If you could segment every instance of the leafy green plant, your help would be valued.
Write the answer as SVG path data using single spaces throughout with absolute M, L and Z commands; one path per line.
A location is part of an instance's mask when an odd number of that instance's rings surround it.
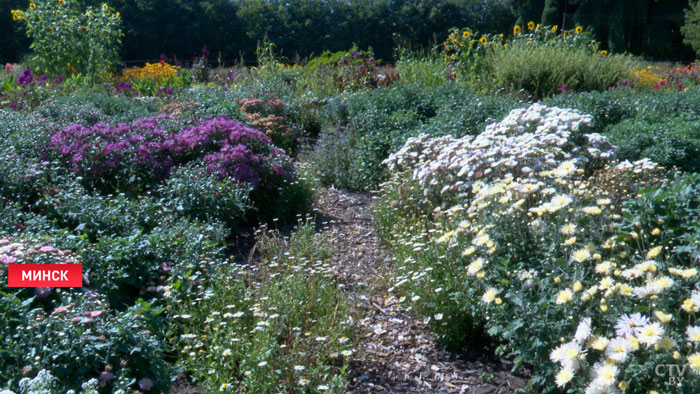
M 616 86 L 619 81 L 631 78 L 629 57 L 619 55 L 610 55 L 604 56 L 587 50 L 575 49 L 565 49 L 555 46 L 541 45 L 535 41 L 531 43 L 519 43 L 493 49 L 486 60 L 488 72 L 496 86 L 505 88 L 512 91 L 524 90 L 529 94 L 537 98 L 542 98 L 560 92 L 603 90 Z
M 90 7 L 82 10 L 78 0 L 32 0 L 27 11 L 13 10 L 13 19 L 26 23 L 28 36 L 32 41 L 31 48 L 33 52 L 30 60 L 36 69 L 54 76 L 81 73 L 92 79 L 100 77 L 114 66 L 118 60 L 118 50 L 122 36 L 120 15 L 104 3 L 100 8 Z
M 696 1 L 689 1 L 689 9 L 685 9 L 685 22 L 681 29 L 681 31 L 684 37 L 684 43 L 691 45 L 696 53 L 700 52 L 700 2 Z
M 303 220 L 289 237 L 263 229 L 257 233 L 258 249 L 263 260 L 259 268 L 230 264 L 222 265 L 211 277 L 217 280 L 204 282 L 206 296 L 191 300 L 186 299 L 177 305 L 173 317 L 177 323 L 169 336 L 174 338 L 173 346 L 180 356 L 179 365 L 194 376 L 196 382 L 210 391 L 242 391 L 264 393 L 299 391 L 306 392 L 341 392 L 345 386 L 348 372 L 348 363 L 353 354 L 352 328 L 349 324 L 349 305 L 342 291 L 334 282 L 326 265 L 332 253 L 331 246 L 323 234 L 316 233 L 313 223 Z
M 180 168 L 168 178 L 164 185 L 160 188 L 159 193 L 166 206 L 189 218 L 203 222 L 218 221 L 226 224 L 229 229 L 235 231 L 252 206 L 249 200 L 250 187 L 236 183 L 228 179 L 221 179 L 207 172 L 203 166 L 191 165 Z
M 158 390 L 164 390 L 170 381 L 167 376 L 169 367 L 163 362 L 164 345 L 157 335 L 163 330 L 162 309 L 141 300 L 122 312 L 110 310 L 108 300 L 85 281 L 85 289 L 37 288 L 4 289 L 0 294 L 0 327 L 3 333 L 3 355 L 0 359 L 0 377 L 9 389 L 19 389 L 20 393 L 32 392 L 27 386 L 37 389 L 42 385 L 54 392 L 77 390 L 85 383 L 99 375 L 102 387 L 125 390 L 137 388 L 140 379 L 148 379 L 150 385 Z M 23 237 L 2 238 L 0 242 L 3 261 L 11 254 L 18 256 L 16 263 L 80 263 L 79 257 L 71 251 L 60 250 L 44 240 Z M 28 380 L 48 373 L 52 375 L 38 379 L 31 384 Z M 7 282 L 7 270 L 1 270 L 0 277 Z
M 428 88 L 415 85 L 398 84 L 389 88 L 378 88 L 371 91 L 339 96 L 326 105 L 327 115 L 326 127 L 316 146 L 314 160 L 319 169 L 321 180 L 326 183 L 353 189 L 369 190 L 375 187 L 385 179 L 386 171 L 381 162 L 400 147 L 409 138 L 424 132 L 433 135 L 451 134 L 457 136 L 477 134 L 485 125 L 514 107 L 515 102 L 507 99 L 478 95 L 469 89 L 451 83 Z
M 666 167 L 676 167 L 685 171 L 700 172 L 700 120 L 688 120 L 681 117 L 666 117 L 657 122 L 651 122 L 646 119 L 631 119 L 612 126 L 605 133 L 618 148 L 618 154 L 621 158 L 636 160 L 647 157 Z

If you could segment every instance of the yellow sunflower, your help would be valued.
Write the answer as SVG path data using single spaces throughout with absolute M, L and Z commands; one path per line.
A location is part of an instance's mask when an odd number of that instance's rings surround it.
M 533 21 L 529 21 L 527 24 L 528 31 L 529 30 L 533 30 L 535 26 L 535 23 Z
M 607 56 L 608 55 L 608 51 L 607 50 L 603 50 L 599 53 L 603 56 Z
M 558 25 L 553 25 L 551 29 L 551 32 L 557 32 L 558 28 Z
M 462 35 L 463 35 L 464 38 L 469 38 L 471 35 L 471 31 L 465 30 Z
M 520 26 L 519 25 L 515 25 L 513 29 L 514 36 L 515 35 L 516 35 L 520 34 L 522 30 Z
M 35 10 L 36 9 L 36 5 L 35 3 L 31 3 L 30 2 L 29 7 L 31 10 Z
M 480 43 L 483 45 L 487 43 L 487 41 L 488 41 L 486 36 L 482 36 L 480 39 Z
M 583 27 L 581 26 L 577 26 L 575 29 L 575 33 L 577 34 L 581 34 L 583 31 Z

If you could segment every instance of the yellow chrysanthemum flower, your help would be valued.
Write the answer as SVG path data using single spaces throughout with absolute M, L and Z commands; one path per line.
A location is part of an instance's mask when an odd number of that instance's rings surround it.
M 656 311 L 654 314 L 660 322 L 665 324 L 672 320 L 673 316 L 670 314 L 665 313 L 661 311 Z
M 686 299 L 682 304 L 681 308 L 686 312 L 689 313 L 693 313 L 698 312 L 698 308 L 695 304 L 691 299 Z
M 652 259 L 656 257 L 660 254 L 662 250 L 662 246 L 658 246 L 651 249 L 647 252 L 646 257 L 648 259 Z
M 580 249 L 575 251 L 572 255 L 572 259 L 576 262 L 580 263 L 585 261 L 589 259 L 591 256 L 591 254 L 587 249 L 583 248 L 585 249 Z
M 696 372 L 700 372 L 700 353 L 697 353 L 697 352 L 690 355 L 687 360 L 689 365 L 692 370 Z
M 565 304 L 569 302 L 573 299 L 573 291 L 569 289 L 565 289 L 561 291 L 560 291 L 557 296 L 555 302 L 556 304 L 560 305 Z

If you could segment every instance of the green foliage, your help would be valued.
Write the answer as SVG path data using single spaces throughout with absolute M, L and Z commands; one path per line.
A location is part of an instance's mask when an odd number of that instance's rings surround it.
M 484 125 L 505 114 L 516 104 L 508 99 L 479 95 L 454 83 L 448 83 L 438 86 L 425 88 L 420 86 L 400 84 L 390 88 L 379 88 L 369 92 L 338 96 L 326 106 L 328 113 L 327 126 L 315 149 L 314 162 L 319 170 L 321 182 L 351 189 L 371 190 L 385 179 L 386 171 L 381 162 L 401 146 L 408 138 L 423 133 L 434 135 L 449 134 L 459 136 L 478 134 Z
M 654 0 L 621 0 L 617 1 L 595 0 L 582 0 L 573 2 L 562 2 L 554 0 L 521 0 L 512 3 L 514 12 L 517 16 L 517 23 L 522 26 L 531 21 L 544 24 L 557 25 L 561 28 L 571 29 L 578 25 L 590 28 L 596 40 L 602 43 L 602 47 L 618 53 L 626 52 L 653 58 L 691 59 L 692 53 L 683 45 L 680 28 L 683 24 L 683 10 L 689 5 L 687 0 L 670 1 L 662 3 Z
M 26 11 L 15 10 L 12 17 L 16 20 L 25 21 L 27 26 L 27 34 L 33 41 L 30 47 L 34 52 L 30 60 L 33 66 L 40 71 L 54 76 L 79 73 L 94 79 L 111 70 L 118 60 L 118 51 L 122 35 L 119 14 L 104 4 L 99 8 L 89 7 L 83 11 L 78 0 L 33 0 Z
M 78 90 L 62 95 L 56 95 L 42 102 L 33 112 L 35 117 L 44 119 L 57 128 L 66 127 L 72 124 L 78 124 L 86 126 L 90 126 L 100 122 L 106 123 L 111 122 L 130 122 L 138 118 L 144 118 L 157 113 L 159 107 L 157 102 L 145 102 L 123 96 L 111 94 L 103 91 L 82 91 Z
M 3 333 L 3 353 L 0 359 L 0 377 L 10 389 L 22 388 L 21 393 L 38 392 L 27 388 L 28 384 L 35 389 L 47 385 L 53 389 L 47 392 L 65 392 L 70 389 L 77 390 L 86 382 L 99 375 L 106 379 L 105 383 L 114 390 L 135 388 L 137 379 L 150 378 L 157 390 L 163 390 L 169 385 L 168 368 L 162 361 L 164 354 L 164 345 L 157 335 L 163 330 L 162 309 L 142 301 L 121 312 L 110 310 L 107 298 L 93 291 L 84 292 L 79 289 L 40 289 L 7 289 L 0 293 L 0 327 Z M 38 240 L 23 238 L 12 239 L 14 246 L 25 253 L 24 259 L 34 263 L 55 262 L 75 259 L 74 254 L 68 254 L 64 251 L 61 257 L 47 245 L 40 251 L 32 248 Z M 53 378 L 46 376 L 33 382 L 26 382 L 42 370 L 49 371 Z M 5 269 L 1 274 L 3 282 L 8 281 Z M 4 238 L 4 246 L 10 241 Z
M 621 158 L 633 160 L 644 158 L 649 158 L 655 162 L 667 167 L 676 167 L 685 171 L 700 172 L 700 119 L 687 120 L 681 117 L 666 117 L 657 122 L 651 122 L 643 116 L 641 117 L 624 121 L 609 128 L 606 133 L 612 143 L 618 147 L 618 154 Z
M 498 86 L 514 91 L 524 90 L 527 94 L 540 98 L 555 94 L 559 91 L 575 91 L 604 90 L 615 86 L 619 81 L 630 78 L 630 60 L 623 56 L 604 56 L 585 50 L 566 50 L 556 47 L 544 45 L 539 45 L 534 42 L 530 45 L 515 44 L 505 47 L 495 48 L 486 61 L 488 69 L 493 78 L 492 82 Z
M 445 82 L 447 76 L 449 71 L 448 66 L 439 56 L 436 52 L 432 51 L 425 53 L 418 53 L 405 48 L 398 48 L 398 59 L 396 67 L 401 79 L 401 82 L 407 84 L 414 84 L 422 86 L 433 87 L 440 85 Z
M 235 230 L 243 219 L 251 206 L 248 199 L 250 191 L 249 187 L 240 185 L 228 179 L 220 179 L 216 176 L 207 172 L 206 168 L 200 165 L 189 165 L 178 169 L 166 181 L 159 191 L 159 194 L 168 208 L 185 216 L 203 223 L 218 221 L 226 224 L 229 229 Z
M 176 323 L 171 336 L 182 367 L 193 375 L 197 383 L 209 391 L 224 390 L 266 393 L 301 391 L 320 391 L 341 392 L 347 383 L 348 359 L 353 353 L 352 329 L 349 323 L 349 303 L 343 292 L 332 279 L 331 271 L 326 267 L 332 254 L 331 245 L 322 233 L 316 233 L 313 224 L 307 219 L 288 237 L 264 229 L 257 233 L 258 248 L 263 260 L 260 266 L 255 268 L 230 264 L 221 265 L 204 285 L 205 297 L 183 300 L 174 311 Z
M 543 104 L 561 107 L 577 109 L 583 113 L 592 115 L 594 127 L 601 133 L 608 127 L 624 120 L 638 117 L 653 122 L 659 122 L 671 114 L 690 120 L 700 119 L 700 93 L 696 90 L 690 90 L 686 92 L 679 92 L 675 91 L 663 92 L 644 91 L 640 92 L 622 88 L 603 92 L 585 92 L 552 96 L 543 100 Z
M 375 59 L 371 50 L 365 51 L 361 51 L 354 45 L 350 50 L 333 53 L 326 51 L 319 56 L 312 59 L 304 68 L 303 75 L 308 78 L 318 73 L 322 74 L 327 73 L 332 80 L 334 85 L 338 92 L 342 92 L 346 90 L 356 90 L 391 85 L 397 77 L 396 74 L 388 71 L 383 74 L 379 74 L 378 69 L 379 59 Z
M 689 3 L 689 9 L 685 9 L 685 22 L 681 29 L 684 38 L 683 42 L 691 46 L 692 46 L 696 53 L 700 53 L 700 2 L 691 0 Z

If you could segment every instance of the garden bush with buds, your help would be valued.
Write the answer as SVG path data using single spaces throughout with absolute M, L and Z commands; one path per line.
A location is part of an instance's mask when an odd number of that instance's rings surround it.
M 483 336 L 491 337 L 497 352 L 515 361 L 515 369 L 524 364 L 536 366 L 530 385 L 539 392 L 613 393 L 625 389 L 635 392 L 686 392 L 699 383 L 700 357 L 696 350 L 700 329 L 694 324 L 700 298 L 695 291 L 697 257 L 699 187 L 697 176 L 676 175 L 666 182 L 665 170 L 647 158 L 633 162 L 617 160 L 614 147 L 603 136 L 590 132 L 592 118 L 571 110 L 534 105 L 526 109 L 514 110 L 502 121 L 490 126 L 478 137 L 430 139 L 424 136 L 409 140 L 401 150 L 386 160 L 393 176 L 383 186 L 376 208 L 378 231 L 393 250 L 399 274 L 391 290 L 403 293 L 416 311 L 423 313 L 445 344 L 458 349 Z M 653 368 L 661 364 L 690 364 L 684 383 L 667 388 Z
M 115 390 L 131 391 L 139 388 L 139 383 L 147 382 L 151 390 L 163 390 L 168 384 L 167 367 L 163 364 L 164 346 L 158 336 L 163 328 L 160 308 L 141 301 L 123 311 L 113 311 L 105 295 L 89 285 L 89 280 L 84 279 L 84 287 L 79 289 L 43 288 L 27 288 L 7 289 L 0 294 L 0 327 L 3 333 L 3 355 L 0 359 L 0 379 L 5 387 L 21 393 L 37 392 L 42 387 L 52 393 L 78 389 L 95 377 L 97 386 Z M 0 281 L 7 283 L 7 264 L 73 264 L 84 262 L 74 251 L 58 248 L 45 240 L 22 237 L 2 237 L 0 241 Z

